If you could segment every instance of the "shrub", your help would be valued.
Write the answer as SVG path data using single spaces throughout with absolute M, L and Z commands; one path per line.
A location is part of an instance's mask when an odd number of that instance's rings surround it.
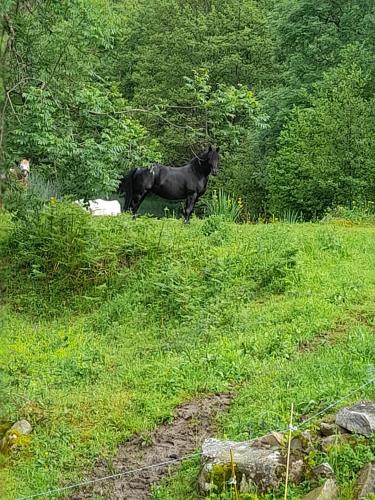
M 326 213 L 322 221 L 342 220 L 346 220 L 355 223 L 371 222 L 375 222 L 375 203 L 372 201 L 366 201 L 368 202 L 359 203 L 353 202 L 352 207 L 344 206 L 337 206 L 333 208 L 327 209 Z
M 40 211 L 43 207 L 52 197 L 56 198 L 60 198 L 60 190 L 58 184 L 53 182 L 45 180 L 43 177 L 33 172 L 26 186 L 19 183 L 16 179 L 8 181 L 8 185 L 4 195 L 4 208 L 13 213 L 19 217 L 28 217 L 28 215 L 34 216 L 33 215 L 35 211 Z
M 255 283 L 258 290 L 268 291 L 275 293 L 283 292 L 287 288 L 288 281 L 292 274 L 295 274 L 295 270 L 297 263 L 297 253 L 298 249 L 294 246 L 293 242 L 289 242 L 285 233 L 277 228 L 270 226 L 267 232 L 262 233 L 262 237 L 258 239 L 256 246 L 250 271 L 250 277 Z
M 282 221 L 290 224 L 294 224 L 303 221 L 303 217 L 302 212 L 293 209 L 289 207 L 282 212 L 281 219 Z
M 40 211 L 30 212 L 22 218 L 13 217 L 13 223 L 6 233 L 1 248 L 0 280 L 5 284 L 6 289 L 23 308 L 26 302 L 31 309 L 44 308 L 48 313 L 75 299 L 75 295 L 80 294 L 90 288 L 90 298 L 116 290 L 115 282 L 120 271 L 127 272 L 133 258 L 145 252 L 144 243 L 132 232 L 136 230 L 128 217 L 112 218 L 116 220 L 103 221 L 93 217 L 79 206 L 67 200 L 58 201 L 53 198 Z M 28 300 L 22 300 L 27 294 Z
M 92 249 L 96 247 L 93 241 L 95 237 L 91 229 L 89 214 L 76 205 L 69 202 L 57 202 L 53 197 L 48 205 L 39 212 L 28 212 L 28 216 L 17 220 L 9 236 L 8 243 L 8 252 L 11 257 L 11 263 L 14 269 L 35 280 L 56 281 L 64 281 L 67 288 L 75 288 L 81 281 L 83 274 L 87 273 L 94 260 Z
M 213 215 L 205 218 L 201 228 L 203 233 L 208 239 L 209 243 L 213 246 L 222 246 L 228 239 L 232 232 L 231 229 L 231 225 L 227 222 L 223 216 L 217 215 Z

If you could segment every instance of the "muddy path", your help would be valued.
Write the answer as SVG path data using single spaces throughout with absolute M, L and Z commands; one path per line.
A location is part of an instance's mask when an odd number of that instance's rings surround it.
M 213 394 L 182 405 L 176 409 L 174 420 L 170 423 L 162 425 L 149 434 L 145 444 L 145 438 L 137 436 L 120 446 L 118 454 L 113 461 L 110 471 L 104 462 L 99 462 L 95 468 L 90 479 L 95 480 L 110 475 L 120 474 L 133 469 L 144 469 L 132 474 L 122 476 L 92 484 L 71 494 L 70 499 L 77 500 L 99 498 L 107 500 L 112 499 L 146 500 L 151 498 L 151 485 L 161 480 L 165 474 L 178 465 L 178 458 L 194 453 L 201 445 L 204 439 L 215 432 L 215 419 L 216 415 L 228 409 L 233 398 L 233 394 Z M 156 467 L 146 468 L 151 465 L 163 462 L 173 462 L 175 459 L 176 463 L 169 463 Z

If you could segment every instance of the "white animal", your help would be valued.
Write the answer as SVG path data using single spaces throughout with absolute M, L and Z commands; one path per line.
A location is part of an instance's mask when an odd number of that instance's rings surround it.
M 97 199 L 93 200 L 88 200 L 88 210 L 92 215 L 99 216 L 115 216 L 121 214 L 121 206 L 118 200 L 110 200 Z M 81 206 L 84 206 L 83 199 L 75 202 Z

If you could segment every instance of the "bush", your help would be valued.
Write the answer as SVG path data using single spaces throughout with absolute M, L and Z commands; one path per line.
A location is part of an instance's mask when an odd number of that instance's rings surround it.
M 149 265 L 144 268 L 143 280 L 147 285 L 143 299 L 147 306 L 160 304 L 158 311 L 163 310 L 163 315 L 181 320 L 189 320 L 196 314 L 195 310 L 209 310 L 216 307 L 219 299 L 232 304 L 234 309 L 239 303 L 251 301 L 266 293 L 283 293 L 297 276 L 297 256 L 298 248 L 291 239 L 291 234 L 287 227 L 280 224 L 254 227 L 253 237 L 244 239 L 227 223 L 218 216 L 212 216 L 201 222 L 199 230 L 204 233 L 204 238 L 197 233 L 197 238 L 191 240 L 191 244 L 184 244 L 180 255 L 166 253 L 164 258 L 159 258 L 157 266 L 155 260 L 149 261 Z M 222 295 L 224 289 L 226 296 Z
M 258 239 L 255 250 L 253 260 L 250 271 L 250 276 L 255 283 L 258 290 L 268 291 L 274 293 L 280 293 L 284 291 L 292 274 L 295 274 L 295 270 L 297 263 L 297 253 L 298 249 L 294 246 L 293 242 L 289 242 L 286 234 L 277 227 L 269 226 L 268 231 L 262 233 L 262 237 Z
M 326 73 L 320 81 L 314 85 L 311 93 L 306 96 L 308 105 L 293 108 L 279 137 L 277 152 L 269 162 L 267 170 L 271 210 L 280 215 L 288 208 L 303 214 L 304 218 L 313 219 L 324 214 L 327 208 L 338 204 L 345 205 L 373 196 L 375 181 L 375 172 L 373 167 L 375 130 L 372 112 L 374 105 L 373 97 L 367 96 L 368 77 L 359 64 L 359 54 L 356 48 L 350 47 L 342 53 L 343 62 Z
M 32 218 L 35 211 L 40 211 L 43 207 L 52 197 L 56 198 L 60 198 L 60 190 L 58 184 L 51 181 L 46 180 L 41 176 L 33 172 L 29 179 L 27 185 L 23 185 L 16 179 L 11 179 L 8 183 L 4 196 L 4 208 L 21 218 L 27 217 L 31 214 Z
M 129 230 L 125 237 L 126 225 L 134 227 L 129 218 L 124 217 L 119 221 L 111 220 L 105 225 L 76 204 L 66 200 L 58 201 L 53 198 L 40 211 L 30 212 L 22 218 L 13 218 L 13 223 L 6 233 L 1 249 L 0 281 L 5 282 L 6 289 L 23 308 L 26 301 L 31 308 L 40 308 L 56 310 L 67 302 L 73 301 L 76 295 L 90 289 L 90 296 L 100 296 L 116 287 L 110 287 L 108 283 L 116 281 L 119 271 L 126 271 L 136 256 L 145 251 L 144 246 L 132 233 L 135 229 Z M 28 301 L 22 300 L 27 295 Z
M 79 206 L 66 200 L 59 202 L 52 198 L 42 210 L 21 218 L 14 218 L 5 234 L 1 259 L 3 280 L 19 307 L 43 308 L 47 313 L 58 312 L 66 303 L 80 307 L 105 296 L 113 296 L 121 288 L 133 286 L 139 302 L 152 309 L 159 303 L 158 314 L 182 320 L 191 318 L 196 308 L 203 310 L 216 303 L 224 285 L 227 291 L 223 300 L 238 302 L 251 300 L 264 293 L 280 293 L 286 289 L 295 272 L 297 250 L 291 241 L 288 227 L 281 224 L 254 227 L 250 238 L 239 237 L 233 225 L 216 215 L 185 228 L 176 220 L 162 221 L 142 217 L 135 222 L 127 214 L 120 217 L 92 217 Z M 246 226 L 236 226 L 240 234 Z
M 82 280 L 82 275 L 87 274 L 95 260 L 92 250 L 97 246 L 94 241 L 95 237 L 91 228 L 89 214 L 76 205 L 69 202 L 57 202 L 53 197 L 48 205 L 39 212 L 34 212 L 16 222 L 8 240 L 8 250 L 12 265 L 14 269 L 35 280 L 56 281 L 64 281 L 67 288 L 76 288 Z
M 344 220 L 356 223 L 371 222 L 375 222 L 375 205 L 373 201 L 369 201 L 367 202 L 359 203 L 353 202 L 352 207 L 342 206 L 337 206 L 333 208 L 327 210 L 325 215 L 322 221 L 340 220 Z

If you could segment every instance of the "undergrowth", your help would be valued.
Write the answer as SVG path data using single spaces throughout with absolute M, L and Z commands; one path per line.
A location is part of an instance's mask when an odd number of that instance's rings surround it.
M 345 222 L 350 223 L 372 223 L 372 225 L 375 221 L 375 205 L 374 201 L 368 201 L 360 203 L 353 202 L 352 206 L 337 206 L 331 209 L 328 209 L 324 218 L 324 220 L 332 221 L 332 220 Z
M 67 201 L 58 202 L 53 198 L 42 210 L 27 217 L 14 218 L 0 248 L 3 259 L 7 264 L 2 280 L 7 286 L 9 299 L 25 310 L 54 315 L 61 313 L 61 306 L 76 304 L 82 309 L 82 297 L 93 298 L 113 296 L 113 292 L 124 286 L 133 286 L 137 294 L 139 283 L 147 281 L 147 286 L 142 288 L 141 300 L 145 307 L 158 304 L 154 309 L 157 314 L 180 317 L 189 317 L 197 307 L 204 307 L 224 286 L 235 301 L 246 296 L 249 300 L 264 292 L 282 292 L 297 275 L 296 261 L 297 250 L 292 238 L 286 237 L 288 231 L 286 227 L 272 226 L 261 232 L 254 231 L 252 237 L 243 242 L 236 242 L 232 226 L 221 218 L 209 217 L 200 226 L 189 242 L 181 242 L 175 238 L 179 221 L 157 221 L 145 218 L 134 223 L 128 215 L 100 222 L 77 205 Z M 167 223 L 174 229 L 171 240 L 164 231 Z M 157 273 L 153 272 L 156 263 Z

